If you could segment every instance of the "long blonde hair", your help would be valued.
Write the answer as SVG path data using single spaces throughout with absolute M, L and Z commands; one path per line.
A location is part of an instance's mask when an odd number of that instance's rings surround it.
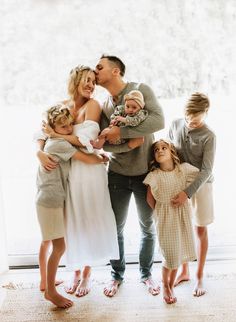
M 87 77 L 89 72 L 94 72 L 94 70 L 88 66 L 80 65 L 79 65 L 74 68 L 71 71 L 69 75 L 68 86 L 68 93 L 72 101 L 75 101 L 77 97 L 78 93 L 78 87 L 81 82 L 86 83 Z
M 157 150 L 157 145 L 161 142 L 165 143 L 167 145 L 171 152 L 171 156 L 173 160 L 175 166 L 179 166 L 180 162 L 180 160 L 178 156 L 177 151 L 174 145 L 174 144 L 169 141 L 164 139 L 161 139 L 152 144 L 151 149 L 151 160 L 149 166 L 149 171 L 154 171 L 152 170 L 158 169 L 160 168 L 160 164 L 156 161 L 155 154 L 156 148 Z

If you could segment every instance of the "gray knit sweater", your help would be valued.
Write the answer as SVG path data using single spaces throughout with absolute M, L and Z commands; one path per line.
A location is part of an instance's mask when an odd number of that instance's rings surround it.
M 147 85 L 142 83 L 138 84 L 139 83 L 129 82 L 126 86 L 119 94 L 115 105 L 112 98 L 113 97 L 109 96 L 103 106 L 103 111 L 101 119 L 101 130 L 109 126 L 111 114 L 114 112 L 114 107 L 118 105 L 124 104 L 124 95 L 132 90 L 137 89 L 141 91 L 144 97 L 145 104 L 145 108 L 148 112 L 148 117 L 140 124 L 136 127 L 126 126 L 120 127 L 121 133 L 121 138 L 127 139 L 144 136 L 144 144 L 139 147 L 132 150 L 128 146 L 128 142 L 120 145 L 111 145 L 106 143 L 103 150 L 112 152 L 108 170 L 127 176 L 133 176 L 146 174 L 148 171 L 148 165 L 151 155 L 150 150 L 151 146 L 154 141 L 154 132 L 158 131 L 164 128 L 164 118 L 162 109 L 151 88 Z
M 215 155 L 216 143 L 216 137 L 214 133 L 206 124 L 200 128 L 194 129 L 188 129 L 183 118 L 173 121 L 171 126 L 169 130 L 169 138 L 174 144 L 178 152 L 181 162 L 187 162 L 201 170 L 195 180 L 185 191 L 190 199 L 194 193 L 206 182 L 213 182 L 213 175 L 212 173 Z

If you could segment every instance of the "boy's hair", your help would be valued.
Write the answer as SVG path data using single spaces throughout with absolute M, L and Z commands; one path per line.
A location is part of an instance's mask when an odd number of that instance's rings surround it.
M 186 116 L 187 115 L 197 115 L 206 112 L 208 112 L 210 106 L 210 102 L 208 97 L 205 94 L 197 92 L 195 93 L 193 93 L 187 102 L 187 103 L 184 110 Z
M 151 155 L 152 159 L 151 159 L 149 167 L 149 171 L 154 171 L 152 170 L 158 169 L 160 168 L 160 164 L 156 161 L 155 154 L 156 149 L 158 144 L 161 142 L 165 143 L 169 148 L 170 149 L 172 158 L 175 165 L 176 166 L 178 166 L 180 164 L 180 160 L 178 156 L 177 151 L 174 145 L 174 144 L 169 141 L 165 139 L 161 139 L 152 144 L 151 149 Z
M 71 114 L 70 113 L 68 106 L 64 104 L 58 104 L 51 107 L 46 111 L 47 115 L 47 121 L 50 126 L 54 129 L 55 127 L 55 125 L 61 125 L 71 123 L 73 122 L 73 118 Z
M 88 66 L 80 65 L 78 65 L 70 71 L 69 79 L 68 84 L 68 94 L 74 102 L 78 94 L 78 87 L 81 81 L 84 82 L 86 82 L 87 76 L 89 72 L 94 72 L 94 70 Z
M 115 56 L 103 54 L 100 58 L 101 59 L 105 58 L 107 59 L 118 67 L 120 71 L 120 75 L 123 77 L 125 74 L 126 67 L 124 63 L 123 63 L 121 59 Z

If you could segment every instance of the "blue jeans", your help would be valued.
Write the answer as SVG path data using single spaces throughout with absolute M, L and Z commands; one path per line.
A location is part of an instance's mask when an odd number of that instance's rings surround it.
M 108 175 L 109 188 L 112 206 L 116 218 L 118 241 L 119 245 L 120 259 L 110 261 L 112 268 L 111 276 L 115 280 L 122 281 L 125 270 L 124 239 L 123 232 L 127 217 L 130 200 L 132 193 L 134 194 L 135 201 L 137 209 L 141 231 L 141 240 L 139 254 L 140 272 L 142 281 L 148 279 L 151 275 L 155 245 L 155 229 L 152 214 L 152 210 L 149 206 L 146 201 L 147 187 L 142 183 L 146 175 L 134 176 L 126 176 L 110 171 L 109 170 Z

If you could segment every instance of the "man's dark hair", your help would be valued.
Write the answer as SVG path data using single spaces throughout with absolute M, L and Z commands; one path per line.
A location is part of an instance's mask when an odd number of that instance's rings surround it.
M 125 74 L 125 69 L 126 69 L 125 65 L 118 57 L 110 55 L 103 54 L 100 59 L 106 58 L 107 59 L 115 64 L 120 70 L 120 75 L 123 77 Z

